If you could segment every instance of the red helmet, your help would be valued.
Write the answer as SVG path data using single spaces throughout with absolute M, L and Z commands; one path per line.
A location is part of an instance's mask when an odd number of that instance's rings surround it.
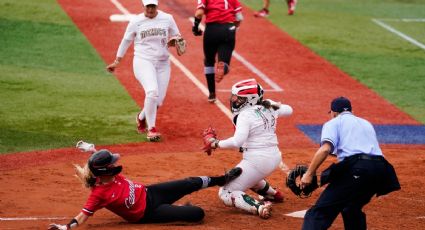
M 255 79 L 250 79 L 244 80 L 238 82 L 232 86 L 232 95 L 230 101 L 231 109 L 233 114 L 235 115 L 239 114 L 241 110 L 245 107 L 249 106 L 253 106 L 261 102 L 263 97 L 264 91 L 260 84 L 259 85 Z

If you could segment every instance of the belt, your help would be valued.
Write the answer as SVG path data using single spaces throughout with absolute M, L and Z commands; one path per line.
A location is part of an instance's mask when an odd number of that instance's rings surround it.
M 240 147 L 239 150 L 240 153 L 247 151 L 248 151 L 248 148 Z
M 355 158 L 365 160 L 383 161 L 384 159 L 384 157 L 382 156 L 369 155 L 365 154 L 358 154 L 351 157 Z

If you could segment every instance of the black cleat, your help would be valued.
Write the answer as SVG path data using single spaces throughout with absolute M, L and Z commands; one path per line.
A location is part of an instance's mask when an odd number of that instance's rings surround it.
M 242 168 L 238 167 L 236 167 L 226 172 L 223 177 L 224 177 L 224 184 L 218 186 L 223 186 L 228 183 L 240 176 L 242 172 Z

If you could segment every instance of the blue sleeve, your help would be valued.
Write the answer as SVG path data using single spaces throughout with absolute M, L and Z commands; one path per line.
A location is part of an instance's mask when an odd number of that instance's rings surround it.
M 338 134 L 338 129 L 336 120 L 331 120 L 323 125 L 321 136 L 321 145 L 322 145 L 326 142 L 330 143 L 332 147 L 331 152 L 334 153 L 337 148 L 338 144 L 338 139 L 339 141 Z

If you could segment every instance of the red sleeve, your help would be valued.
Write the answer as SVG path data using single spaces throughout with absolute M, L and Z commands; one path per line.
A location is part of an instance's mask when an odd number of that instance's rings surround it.
M 240 0 L 233 0 L 232 4 L 234 9 L 234 13 L 237 13 L 242 11 L 242 6 L 239 1 Z
M 98 191 L 95 187 L 90 194 L 88 199 L 86 203 L 83 207 L 82 211 L 85 215 L 90 216 L 91 216 L 98 210 L 104 207 L 105 207 L 104 203 L 101 198 L 102 197 L 98 195 Z
M 197 9 L 203 8 L 204 10 L 206 7 L 206 1 L 208 0 L 198 0 L 197 3 Z

